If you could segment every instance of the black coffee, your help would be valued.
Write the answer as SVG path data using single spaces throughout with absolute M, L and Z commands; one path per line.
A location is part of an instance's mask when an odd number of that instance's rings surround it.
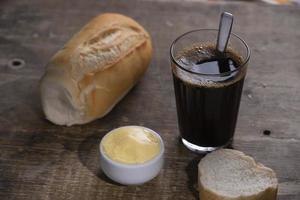
M 216 147 L 226 145 L 232 140 L 235 129 L 244 79 L 245 75 L 245 70 L 236 69 L 242 65 L 243 61 L 241 57 L 231 49 L 228 48 L 226 54 L 222 55 L 215 51 L 215 46 L 211 44 L 194 46 L 179 53 L 176 57 L 176 62 L 185 69 L 196 73 L 207 74 L 205 75 L 195 75 L 178 68 L 175 63 L 172 64 L 174 85 L 176 100 L 179 125 L 180 132 L 182 137 L 189 142 L 204 147 Z

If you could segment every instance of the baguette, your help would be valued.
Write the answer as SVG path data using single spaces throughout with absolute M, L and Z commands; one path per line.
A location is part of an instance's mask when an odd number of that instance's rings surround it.
M 149 35 L 142 26 L 132 19 L 119 14 L 107 13 L 94 18 L 67 42 L 64 47 L 55 54 L 47 66 L 46 72 L 40 82 L 40 91 L 43 110 L 47 119 L 56 124 L 69 126 L 76 124 L 83 124 L 105 116 L 126 94 L 136 83 L 145 72 L 150 62 L 152 51 L 151 39 Z
M 198 166 L 198 181 L 200 197 L 201 200 L 276 200 L 277 197 L 278 183 L 276 176 L 273 170 L 264 166 L 260 163 L 256 163 L 252 157 L 246 155 L 240 151 L 228 149 L 221 149 L 206 155 L 200 162 Z

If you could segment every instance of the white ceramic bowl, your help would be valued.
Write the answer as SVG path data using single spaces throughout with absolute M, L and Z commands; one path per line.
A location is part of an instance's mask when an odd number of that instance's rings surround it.
M 161 169 L 163 165 L 164 159 L 164 145 L 162 140 L 159 134 L 152 130 L 148 128 L 140 126 L 133 126 L 138 127 L 146 129 L 160 140 L 160 152 L 152 159 L 144 163 L 138 164 L 126 164 L 112 160 L 104 152 L 102 143 L 103 139 L 116 130 L 120 128 L 129 127 L 131 126 L 124 126 L 113 130 L 106 134 L 102 139 L 100 143 L 100 163 L 102 170 L 109 178 L 118 183 L 125 185 L 135 185 L 142 184 L 152 179 L 157 176 Z

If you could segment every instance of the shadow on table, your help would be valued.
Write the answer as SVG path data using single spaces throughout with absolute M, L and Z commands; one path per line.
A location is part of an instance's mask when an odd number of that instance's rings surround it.
M 106 176 L 101 170 L 99 158 L 100 154 L 98 148 L 99 150 L 99 144 L 102 138 L 105 134 L 106 133 L 95 133 L 85 138 L 80 144 L 78 148 L 78 155 L 79 159 L 84 166 L 96 176 L 102 180 L 110 184 L 121 186 L 121 185 L 113 181 Z
M 187 186 L 189 190 L 192 194 L 195 199 L 196 200 L 200 199 L 199 198 L 198 183 L 198 164 L 200 160 L 204 157 L 204 155 L 200 155 L 194 158 L 194 159 L 190 161 L 185 169 L 186 173 L 188 177 Z

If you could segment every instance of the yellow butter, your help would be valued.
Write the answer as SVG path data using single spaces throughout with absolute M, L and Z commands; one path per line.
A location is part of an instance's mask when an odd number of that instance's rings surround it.
M 151 130 L 142 127 L 134 126 L 129 126 L 125 127 L 122 127 L 115 130 L 110 133 L 103 139 L 102 144 L 103 149 L 105 154 L 111 159 L 125 164 L 138 164 L 146 162 L 154 158 L 160 151 L 161 146 L 159 138 L 153 134 Z

